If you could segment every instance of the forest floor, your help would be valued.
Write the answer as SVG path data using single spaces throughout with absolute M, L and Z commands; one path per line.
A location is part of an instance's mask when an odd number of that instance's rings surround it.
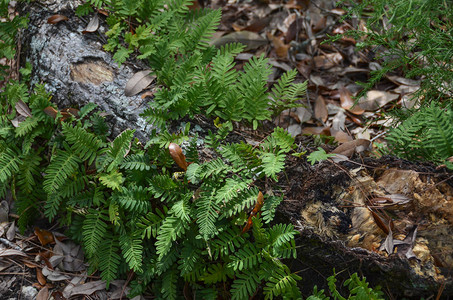
M 324 148 L 330 152 L 338 144 L 346 145 L 341 151 L 346 157 L 343 162 L 329 161 L 313 167 L 304 159 L 290 157 L 279 187 L 287 193 L 281 208 L 281 218 L 289 218 L 295 224 L 299 223 L 301 232 L 310 232 L 318 237 L 343 241 L 352 248 L 359 247 L 368 251 L 362 267 L 352 263 L 346 273 L 357 271 L 370 277 L 373 282 L 382 282 L 366 269 L 374 267 L 368 261 L 375 260 L 384 264 L 390 244 L 401 243 L 399 256 L 423 262 L 418 268 L 411 262 L 414 272 L 424 278 L 433 278 L 431 290 L 449 276 L 453 258 L 445 252 L 453 246 L 448 242 L 430 249 L 424 241 L 444 239 L 453 229 L 437 217 L 453 218 L 453 213 L 442 201 L 453 198 L 453 183 L 451 174 L 430 164 L 414 163 L 390 157 L 381 157 L 378 147 L 384 147 L 384 133 L 395 124 L 389 111 L 395 108 L 412 107 L 411 95 L 421 86 L 419 81 L 408 79 L 397 73 L 388 75 L 354 105 L 354 96 L 363 88 L 356 82 L 367 82 L 372 70 L 379 68 L 373 49 L 358 50 L 353 38 L 342 38 L 335 42 L 326 42 L 328 37 L 343 33 L 351 28 L 365 27 L 363 20 L 342 18 L 347 11 L 335 6 L 336 0 L 290 0 L 283 3 L 275 1 L 214 1 L 208 2 L 207 7 L 222 9 L 222 21 L 211 43 L 219 45 L 229 42 L 241 42 L 247 46 L 247 51 L 237 56 L 239 70 L 251 56 L 264 54 L 273 66 L 269 83 L 275 82 L 283 72 L 296 68 L 299 72 L 296 81 L 308 83 L 306 98 L 302 102 L 303 106 L 285 111 L 274 121 L 274 125 L 286 128 L 296 139 L 300 152 L 313 152 L 321 141 L 329 144 Z M 124 299 L 128 289 L 126 280 L 119 280 L 112 283 L 109 290 L 96 274 L 87 277 L 82 250 L 62 235 L 62 230 L 42 220 L 32 231 L 20 236 L 12 215 L 8 220 L 8 207 L 0 206 L 0 242 L 7 250 L 0 253 L 0 293 L 2 299 L 67 299 Z M 345 257 L 356 258 L 358 254 L 352 252 L 342 258 L 342 262 L 333 260 L 317 268 L 315 261 L 300 260 L 291 267 L 300 269 L 304 296 L 308 296 L 314 284 L 325 287 L 327 277 L 332 274 L 332 263 L 345 268 L 349 262 L 343 261 Z M 367 209 L 371 200 L 384 201 L 386 197 L 402 205 L 397 211 L 382 206 L 377 210 Z M 429 204 L 416 199 L 408 206 L 406 199 L 397 198 L 405 188 L 406 193 L 415 193 L 421 197 L 433 199 Z M 254 142 L 264 136 L 246 129 L 238 134 L 246 141 Z M 383 289 L 390 298 L 394 293 L 400 295 L 406 291 L 394 290 L 392 280 L 400 280 L 395 275 Z M 398 234 L 389 240 L 389 216 L 398 219 L 390 231 Z M 361 227 L 351 228 L 354 217 L 366 219 Z M 364 141 L 372 141 L 371 147 L 366 146 L 368 151 L 361 151 Z M 407 271 L 407 266 L 394 265 L 394 270 Z M 52 270 L 61 261 L 65 271 Z M 423 241 L 416 244 L 417 227 Z M 349 191 L 348 202 L 344 202 L 344 191 Z M 405 186 L 395 186 L 394 182 L 407 182 Z M 326 253 L 320 251 L 318 258 Z M 86 283 L 78 285 L 84 279 Z M 360 195 L 353 194 L 358 190 Z

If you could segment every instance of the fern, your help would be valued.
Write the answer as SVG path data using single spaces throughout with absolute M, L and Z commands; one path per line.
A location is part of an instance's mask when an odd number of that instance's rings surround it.
M 263 170 L 266 175 L 274 179 L 276 179 L 276 175 L 284 169 L 285 155 L 282 153 L 276 153 L 278 154 L 270 153 L 264 153 L 261 157 L 263 164 Z
M 135 272 L 142 272 L 142 260 L 143 248 L 140 237 L 140 233 L 141 232 L 137 231 L 132 233 L 127 234 L 122 234 L 119 239 L 119 243 L 122 251 L 123 256 L 126 262 L 129 266 L 129 268 Z
M 436 106 L 431 107 L 426 107 L 415 113 L 396 128 L 390 131 L 386 138 L 389 143 L 389 148 L 398 155 L 411 159 L 430 159 L 438 162 L 442 162 L 453 155 L 453 124 L 453 113 L 451 109 L 444 110 Z
M 232 295 L 232 299 L 246 299 L 253 295 L 257 289 L 258 285 L 261 281 L 261 279 L 258 274 L 258 273 L 251 270 L 248 270 L 243 273 L 238 274 L 232 285 L 231 293 Z
M 158 231 L 157 240 L 155 244 L 157 253 L 159 256 L 159 260 L 169 252 L 171 248 L 173 242 L 185 232 L 185 223 L 181 219 L 173 217 L 167 217 L 164 221 L 160 227 Z
M 177 281 L 179 277 L 178 276 L 176 270 L 172 269 L 171 269 L 162 275 L 162 286 L 161 291 L 162 295 L 165 299 L 174 300 L 178 299 L 177 288 Z
M 56 153 L 52 158 L 52 160 L 46 170 L 46 174 L 44 177 L 45 179 L 43 185 L 44 190 L 49 194 L 52 194 L 58 191 L 59 188 L 64 184 L 68 177 L 72 175 L 76 170 L 81 162 L 80 158 L 76 154 L 72 152 L 60 150 L 58 149 Z
M 108 227 L 106 223 L 108 221 L 108 217 L 103 210 L 99 211 L 93 209 L 89 209 L 88 213 L 83 223 L 83 233 L 82 233 L 85 251 L 89 257 L 95 255 L 99 249 L 100 245 L 104 242 L 104 239 L 107 233 L 107 229 Z
M 98 170 L 105 169 L 106 172 L 110 172 L 120 164 L 121 164 L 124 158 L 129 150 L 131 144 L 131 140 L 133 136 L 134 130 L 125 130 L 117 137 L 115 139 L 110 147 L 104 150 L 105 154 L 101 157 L 98 157 Z
M 265 299 L 272 299 L 280 295 L 284 295 L 293 291 L 293 287 L 297 285 L 296 280 L 300 280 L 300 277 L 293 273 L 290 273 L 287 268 L 278 268 L 274 270 L 273 275 L 267 281 L 265 288 L 264 286 L 264 291 Z
M 122 207 L 126 210 L 130 212 L 140 212 L 146 214 L 150 210 L 151 206 L 150 199 L 151 195 L 149 190 L 139 186 L 140 187 L 134 186 L 127 187 L 129 188 L 123 187 L 120 193 L 115 193 L 113 199 Z
M 211 196 L 205 196 L 201 198 L 196 202 L 197 209 L 196 212 L 197 219 L 197 223 L 199 227 L 200 233 L 206 240 L 217 234 L 217 228 L 215 224 L 218 217 L 218 211 L 220 207 L 217 203 L 215 198 Z
M 102 146 L 103 144 L 102 140 L 92 133 L 87 132 L 86 130 L 79 126 L 72 127 L 71 125 L 63 123 L 62 126 L 62 131 L 65 136 L 67 142 L 72 145 L 71 148 L 72 152 L 78 155 L 81 160 L 87 160 L 89 165 L 93 162 L 97 155 L 98 151 Z
M 294 226 L 291 224 L 275 224 L 269 231 L 270 239 L 270 243 L 272 247 L 277 248 L 294 239 L 294 234 L 295 236 L 298 232 L 294 230 Z
M 7 148 L 1 152 L 0 155 L 0 182 L 5 182 L 14 174 L 19 171 L 19 166 L 20 162 L 19 158 L 15 152 L 11 149 Z
M 104 242 L 100 245 L 99 249 L 99 253 L 103 253 L 99 257 L 99 268 L 101 272 L 101 277 L 105 280 L 107 285 L 106 288 L 108 288 L 110 282 L 117 278 L 118 271 L 120 262 L 121 262 L 121 258 L 119 254 L 119 246 L 118 242 L 114 236 L 108 235 Z
M 252 244 L 248 244 L 243 248 L 238 250 L 235 254 L 230 257 L 232 261 L 227 265 L 235 270 L 250 269 L 258 264 L 262 262 L 262 253 Z

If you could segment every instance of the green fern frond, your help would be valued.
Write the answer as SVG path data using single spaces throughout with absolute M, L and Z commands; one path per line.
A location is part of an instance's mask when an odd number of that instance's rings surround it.
M 120 166 L 125 169 L 130 170 L 137 170 L 142 171 L 147 170 L 147 171 L 151 169 L 151 163 L 150 165 L 149 157 L 143 154 L 132 154 L 134 155 L 130 155 L 126 156 Z
M 193 26 L 192 31 L 186 39 L 186 51 L 189 53 L 195 49 L 199 50 L 203 50 L 209 47 L 209 41 L 216 29 L 220 22 L 221 12 L 220 10 L 212 10 L 207 13 L 196 20 L 196 24 L 191 25 Z
M 266 58 L 263 55 L 258 58 L 254 57 L 244 66 L 244 73 L 242 73 L 239 82 L 238 89 L 245 99 L 245 105 L 244 118 L 252 123 L 253 120 L 253 128 L 256 129 L 258 124 L 257 121 L 270 119 L 271 112 L 268 108 L 268 99 L 266 83 L 267 85 L 267 79 L 271 72 L 271 69 Z
M 161 292 L 164 299 L 173 300 L 179 299 L 178 298 L 178 289 L 177 285 L 179 277 L 176 270 L 174 269 L 170 269 L 162 275 L 162 283 Z
M 180 256 L 178 269 L 181 271 L 181 276 L 185 276 L 194 270 L 196 264 L 199 264 L 202 259 L 202 249 L 198 246 L 196 242 L 195 243 L 190 239 L 184 241 Z
M 99 248 L 99 253 L 102 253 L 99 256 L 99 268 L 101 272 L 101 278 L 106 281 L 106 288 L 108 289 L 110 282 L 114 280 L 118 277 L 118 271 L 121 260 L 119 253 L 119 246 L 118 241 L 115 236 L 111 235 L 107 235 L 107 236 Z
M 106 173 L 102 173 L 98 175 L 99 179 L 100 182 L 105 186 L 114 190 L 121 190 L 123 182 L 125 181 L 125 179 L 122 175 L 122 173 L 121 173 L 116 170 L 113 171 L 107 174 Z
M 162 210 L 156 209 L 155 212 L 150 212 L 145 216 L 142 217 L 137 225 L 142 231 L 142 239 L 146 237 L 148 240 L 152 237 L 156 238 L 158 233 L 158 230 L 162 223 L 167 213 L 167 209 L 165 205 Z
M 62 131 L 65 136 L 67 142 L 72 145 L 71 148 L 72 152 L 78 155 L 81 160 L 88 160 L 88 164 L 91 165 L 98 153 L 98 151 L 103 145 L 102 140 L 94 134 L 87 131 L 79 125 L 74 127 L 66 123 L 62 123 Z
M 283 196 L 270 196 L 265 198 L 264 204 L 261 211 L 261 215 L 265 224 L 269 224 L 274 218 L 277 206 L 283 201 Z
M 276 175 L 283 170 L 285 163 L 285 155 L 280 152 L 276 154 L 272 153 L 263 153 L 261 157 L 263 164 L 263 170 L 266 175 L 274 179 L 274 180 L 278 180 L 277 179 Z
M 234 178 L 227 178 L 225 184 L 217 191 L 216 195 L 216 199 L 217 203 L 222 203 L 220 202 L 226 203 L 230 200 L 238 196 L 239 193 L 243 190 L 247 189 L 249 185 L 252 181 L 251 179 L 242 179 L 236 176 L 232 177 Z
M 130 269 L 136 272 L 142 272 L 142 267 L 143 247 L 142 242 L 140 238 L 141 232 L 137 231 L 131 233 L 123 233 L 119 238 L 119 242 L 122 252 L 124 258 L 128 264 Z
M 273 247 L 273 255 L 280 258 L 284 258 L 288 259 L 291 258 L 296 259 L 297 257 L 297 247 L 294 239 L 289 240 L 291 241 L 285 243 L 279 247 L 277 248 Z
M 177 192 L 180 188 L 179 184 L 173 180 L 167 175 L 156 175 L 149 179 L 149 185 L 150 190 L 155 198 L 160 198 L 162 202 L 171 202 L 177 198 L 178 192 Z
M 453 156 L 453 111 L 452 109 L 446 111 L 438 107 L 432 107 L 432 108 L 425 110 L 423 115 L 424 115 L 426 119 L 426 123 L 432 126 L 426 126 L 426 139 L 422 143 L 423 146 L 428 149 L 432 147 L 436 153 L 436 157 L 443 159 Z
M 18 156 L 12 149 L 8 148 L 7 148 L 0 153 L 0 182 L 5 182 L 14 174 L 19 171 L 20 160 Z
M 212 60 L 212 73 L 213 77 L 217 80 L 217 82 L 221 87 L 230 89 L 232 85 L 236 83 L 237 79 L 237 72 L 234 68 L 234 57 L 241 52 L 242 52 L 245 47 L 244 45 L 237 43 L 232 43 L 221 47 L 218 51 L 216 56 Z
M 185 233 L 186 227 L 185 229 L 186 223 L 182 220 L 175 217 L 167 217 L 164 221 L 160 227 L 158 231 L 157 240 L 155 244 L 157 253 L 159 256 L 159 260 L 167 254 L 170 250 L 173 242 L 180 236 Z
M 168 213 L 188 223 L 191 221 L 192 209 L 190 205 L 190 201 L 192 197 L 192 193 L 188 193 L 180 200 L 174 203 L 172 207 Z
M 262 262 L 263 258 L 262 257 L 262 253 L 252 244 L 250 243 L 245 245 L 242 249 L 238 249 L 231 257 L 230 255 L 231 261 L 228 266 L 236 271 L 237 270 L 249 269 L 253 267 Z
M 83 230 L 82 234 L 83 238 L 83 244 L 87 255 L 90 257 L 94 256 L 99 250 L 100 245 L 104 242 L 105 237 L 107 233 L 107 223 L 109 220 L 108 216 L 104 210 L 89 209 L 84 221 L 83 222 Z
M 245 242 L 245 238 L 237 227 L 233 227 L 218 234 L 215 239 L 213 239 L 211 243 L 212 247 L 211 246 L 212 257 L 217 260 L 220 257 L 224 257 L 236 252 L 236 251 L 242 247 Z
M 102 158 L 98 157 L 98 164 L 99 162 L 98 170 L 104 169 L 108 172 L 112 171 L 115 168 L 120 164 L 121 164 L 124 158 L 127 154 L 130 148 L 131 144 L 131 140 L 135 131 L 136 130 L 126 130 L 116 137 L 111 146 L 104 150 L 105 154 Z
M 115 193 L 113 197 L 114 201 L 115 201 L 122 207 L 126 210 L 130 212 L 139 212 L 145 214 L 148 212 L 151 207 L 151 194 L 149 190 L 140 186 L 130 186 L 128 187 L 123 187 L 119 193 Z
M 271 227 L 269 231 L 270 237 L 270 243 L 274 248 L 278 248 L 285 244 L 286 243 L 294 239 L 294 236 L 299 233 L 295 229 L 294 231 L 294 226 L 291 224 L 277 224 L 272 227 Z
M 199 197 L 196 202 L 196 209 L 197 223 L 199 227 L 200 233 L 206 241 L 213 236 L 217 234 L 217 228 L 215 224 L 218 217 L 218 212 L 220 208 L 217 203 L 215 198 L 209 195 Z
M 231 293 L 232 295 L 232 300 L 236 300 L 249 299 L 256 291 L 258 286 L 261 281 L 261 279 L 258 274 L 255 270 L 245 270 L 244 272 L 237 275 L 232 285 Z
M 22 157 L 21 163 L 19 167 L 18 176 L 18 181 L 17 183 L 21 190 L 25 194 L 30 194 L 34 192 L 35 187 L 39 181 L 42 177 L 39 169 L 40 163 L 42 159 L 37 152 L 32 152 L 27 155 Z M 1 164 L 1 158 L 0 161 Z
M 290 272 L 287 267 L 285 268 L 278 268 L 274 271 L 272 276 L 268 280 L 265 287 L 264 286 L 264 291 L 265 299 L 273 299 L 278 296 L 283 295 L 287 293 L 291 293 L 297 285 L 296 280 L 300 280 L 301 278 L 295 274 Z
M 243 191 L 236 197 L 227 203 L 225 207 L 223 208 L 223 212 L 222 217 L 230 217 L 235 215 L 248 209 L 254 205 L 256 201 L 259 191 L 258 187 L 252 187 L 248 189 Z
M 203 280 L 205 284 L 214 284 L 220 282 L 226 282 L 228 277 L 230 278 L 234 275 L 231 269 L 220 263 L 216 263 L 218 264 L 213 264 L 208 267 L 205 274 L 203 275 L 201 279 Z
M 46 202 L 44 206 L 44 214 L 49 220 L 50 221 L 56 216 L 60 207 L 60 205 L 63 200 L 61 196 L 57 194 L 48 194 L 48 196 Z
M 263 151 L 270 152 L 274 152 L 277 147 L 282 151 L 285 153 L 287 153 L 293 149 L 295 145 L 294 144 L 294 139 L 285 129 L 278 127 L 273 130 L 275 131 L 270 135 L 270 136 L 266 138 L 265 142 L 261 145 Z
M 50 163 L 45 172 L 47 174 L 43 177 L 45 178 L 43 185 L 44 190 L 49 194 L 52 194 L 58 192 L 59 188 L 64 184 L 68 177 L 72 175 L 76 170 L 81 162 L 80 158 L 76 154 L 72 152 L 60 150 L 58 149 L 52 159 Z
M 33 131 L 33 129 L 37 127 L 39 123 L 39 120 L 35 117 L 27 117 L 24 121 L 19 124 L 19 125 L 16 129 L 16 137 L 23 137 L 29 134 Z
M 253 217 L 252 220 L 252 225 L 253 225 L 252 229 L 253 237 L 255 238 L 255 242 L 258 248 L 263 248 L 267 247 L 270 243 L 270 238 L 269 234 L 265 228 L 263 228 L 263 224 L 261 218 L 257 217 Z

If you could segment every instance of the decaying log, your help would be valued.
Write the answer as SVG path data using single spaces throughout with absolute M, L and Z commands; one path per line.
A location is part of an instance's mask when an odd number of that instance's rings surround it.
M 302 234 L 297 238 L 298 252 L 298 259 L 292 262 L 292 269 L 304 278 L 301 283 L 302 288 L 307 295 L 314 284 L 320 286 L 333 271 L 340 272 L 339 279 L 340 283 L 354 272 L 365 275 L 372 285 L 381 285 L 388 295 L 410 297 L 416 299 L 437 294 L 443 288 L 443 296 L 453 295 L 453 283 L 451 275 L 453 264 L 453 174 L 445 169 L 438 169 L 428 164 L 417 164 L 390 157 L 385 157 L 379 160 L 369 159 L 336 163 L 327 161 L 313 167 L 302 160 L 293 159 L 287 168 L 288 182 L 287 198 L 281 208 L 281 212 L 285 218 L 289 217 Z M 385 233 L 386 228 L 375 219 L 374 211 L 378 214 L 387 228 L 393 228 L 390 233 Z M 399 195 L 394 198 L 398 204 L 391 203 L 392 195 Z M 380 199 L 371 204 L 372 199 Z
M 108 121 L 114 137 L 126 128 L 136 129 L 136 136 L 142 140 L 146 140 L 147 123 L 140 115 L 146 107 L 147 99 L 141 99 L 140 95 L 126 97 L 124 91 L 126 84 L 136 71 L 146 70 L 146 66 L 138 62 L 134 64 L 126 63 L 120 67 L 112 58 L 112 54 L 103 50 L 102 45 L 106 43 L 104 34 L 107 29 L 102 20 L 97 32 L 82 34 L 92 16 L 81 18 L 75 16 L 74 11 L 80 1 L 49 0 L 45 1 L 34 1 L 24 6 L 22 10 L 29 15 L 29 25 L 22 38 L 22 46 L 23 52 L 21 56 L 33 64 L 32 84 L 43 83 L 48 91 L 52 93 L 52 101 L 61 109 L 71 107 L 79 107 L 90 102 L 96 103 L 100 109 L 109 115 Z M 53 24 L 48 24 L 47 19 L 56 14 L 65 15 L 69 20 Z

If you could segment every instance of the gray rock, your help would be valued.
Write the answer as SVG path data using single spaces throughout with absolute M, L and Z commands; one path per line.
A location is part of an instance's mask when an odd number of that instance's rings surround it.
M 37 298 L 36 297 L 38 293 L 37 289 L 31 286 L 23 286 L 21 290 L 21 293 L 23 297 L 22 299 L 28 300 L 32 300 Z
M 146 69 L 145 65 L 138 63 L 134 65 L 129 64 L 118 67 L 111 54 L 103 50 L 102 46 L 105 40 L 103 33 L 107 30 L 102 21 L 98 32 L 81 34 L 89 21 L 89 17 L 82 19 L 74 15 L 74 9 L 77 5 L 77 1 L 52 1 L 48 0 L 43 5 L 33 2 L 22 9 L 29 14 L 29 28 L 24 32 L 23 46 L 27 58 L 33 65 L 32 84 L 44 83 L 47 90 L 52 93 L 52 100 L 61 109 L 71 107 L 79 107 L 91 102 L 97 103 L 101 110 L 108 113 L 108 123 L 111 127 L 112 132 L 115 136 L 127 128 L 136 129 L 136 136 L 143 141 L 147 140 L 148 123 L 140 115 L 146 107 L 147 100 L 141 99 L 140 95 L 129 97 L 124 96 L 124 89 L 127 82 L 135 72 Z M 47 24 L 47 18 L 55 14 L 59 14 L 67 16 L 69 20 L 54 24 Z

